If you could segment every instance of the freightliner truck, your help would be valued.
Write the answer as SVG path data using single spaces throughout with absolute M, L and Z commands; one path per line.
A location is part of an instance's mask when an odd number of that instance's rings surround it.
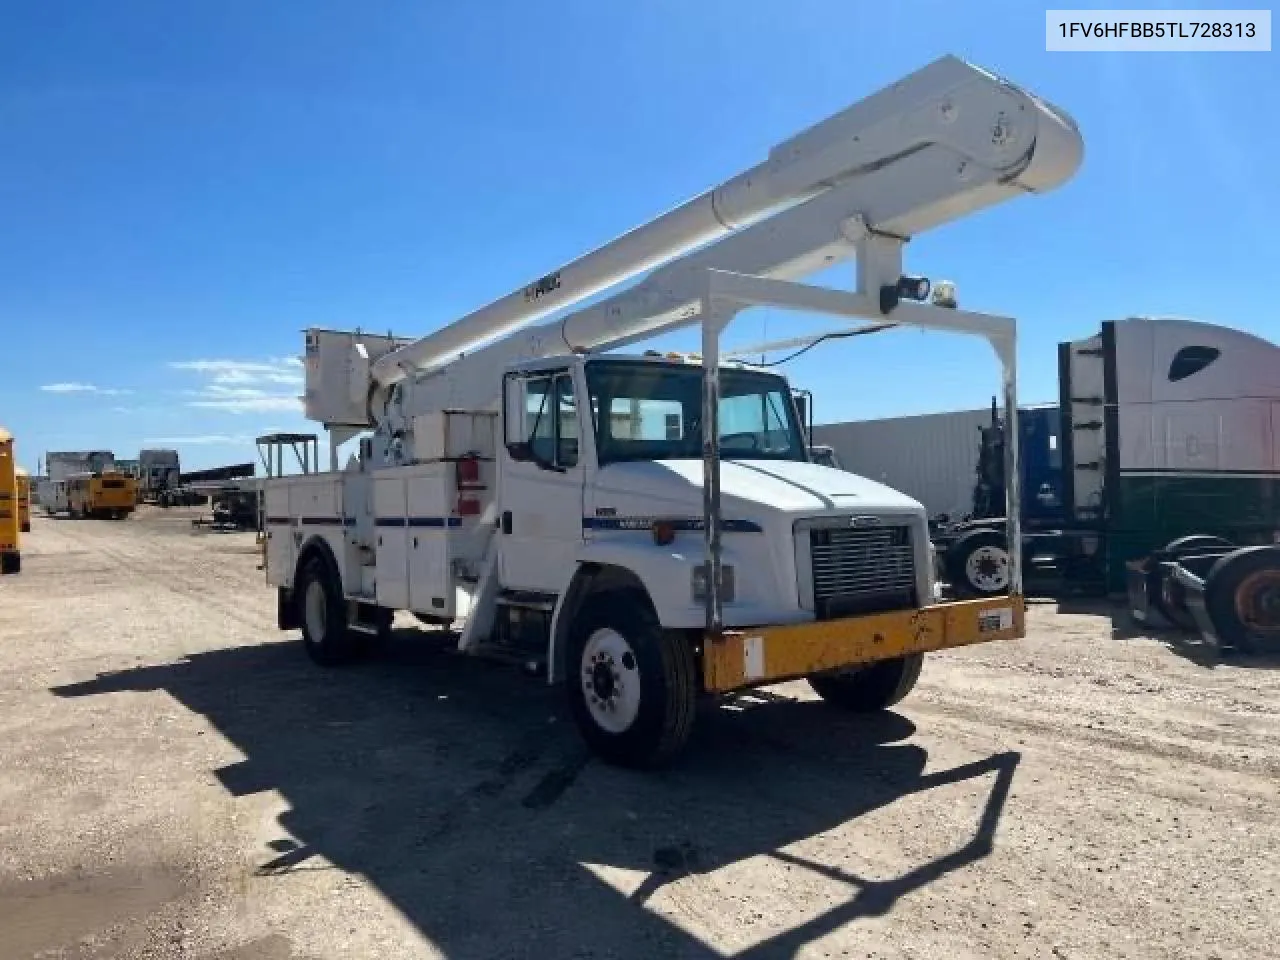
M 1009 199 L 1052 190 L 1071 178 L 1083 159 L 1082 137 L 1066 113 L 984 69 L 946 56 L 773 148 L 762 162 L 646 224 L 420 339 L 312 329 L 305 336 L 305 413 L 329 431 L 329 469 L 265 481 L 266 581 L 277 590 L 279 627 L 300 630 L 306 650 L 322 665 L 345 663 L 377 646 L 398 610 L 456 631 L 459 651 L 518 662 L 561 686 L 586 743 L 606 761 L 645 768 L 673 760 L 688 739 L 700 699 L 803 677 L 824 700 L 854 711 L 883 710 L 908 694 L 929 651 L 1023 636 L 1024 610 L 1016 555 L 1007 596 L 941 603 L 936 591 L 927 518 L 921 505 L 884 485 L 811 461 L 790 385 L 777 373 L 721 359 L 720 335 L 741 311 L 758 306 L 838 317 L 852 331 L 904 326 L 986 338 L 1003 366 L 1003 404 L 1016 408 L 1015 323 L 1011 318 L 957 308 L 952 286 L 904 273 L 903 247 L 912 236 Z M 616 352 L 684 326 L 700 330 L 701 350 L 690 355 Z M 798 279 L 852 259 L 853 289 L 817 288 Z M 339 468 L 339 447 L 354 439 L 359 451 Z M 1008 536 L 1017 540 L 1019 509 L 1010 503 Z M 1005 453 L 1016 476 L 1017 447 Z

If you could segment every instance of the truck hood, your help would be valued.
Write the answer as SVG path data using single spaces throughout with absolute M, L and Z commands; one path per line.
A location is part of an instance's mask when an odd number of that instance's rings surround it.
M 723 514 L 727 519 L 733 511 L 747 514 L 741 519 L 752 519 L 763 511 L 809 516 L 830 512 L 867 511 L 923 514 L 923 508 L 917 501 L 880 483 L 841 470 L 805 462 L 745 459 L 721 462 L 720 481 Z M 619 516 L 636 513 L 651 515 L 666 511 L 702 516 L 703 463 L 699 460 L 679 459 L 608 464 L 599 471 L 596 483 L 596 510 L 613 508 Z

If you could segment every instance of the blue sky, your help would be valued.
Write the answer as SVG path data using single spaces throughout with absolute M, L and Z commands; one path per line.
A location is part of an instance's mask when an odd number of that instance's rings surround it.
M 94 4 L 7 4 L 0 56 L 0 418 L 17 436 L 20 460 L 32 468 L 44 449 L 110 448 L 129 458 L 143 445 L 175 444 L 195 467 L 253 459 L 252 436 L 266 429 L 310 429 L 298 412 L 301 330 L 310 325 L 426 333 L 759 161 L 776 142 L 947 52 L 998 71 L 1071 111 L 1086 137 L 1086 162 L 1074 181 L 1052 195 L 1017 200 L 917 238 L 908 249 L 911 270 L 956 281 L 963 304 L 1019 317 L 1024 402 L 1055 398 L 1055 343 L 1089 334 L 1100 321 L 1135 313 L 1174 313 L 1234 325 L 1280 341 L 1269 289 L 1280 249 L 1272 224 L 1280 197 L 1274 98 L 1280 87 L 1275 54 L 1046 54 L 1043 6 L 1020 2 L 888 3 L 732 0 L 459 4 L 326 2 L 181 4 L 120 0 Z M 958 338 L 896 333 L 823 346 L 786 367 L 796 384 L 815 391 L 820 421 L 985 405 L 997 381 L 984 345 Z M 786 336 L 795 318 L 749 314 L 732 333 L 739 342 Z

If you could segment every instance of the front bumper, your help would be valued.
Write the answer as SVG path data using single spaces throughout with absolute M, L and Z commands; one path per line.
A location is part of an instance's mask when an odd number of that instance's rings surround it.
M 903 656 L 999 640 L 1016 639 L 1025 636 L 1025 604 L 1022 596 L 1006 596 L 975 600 L 941 603 L 919 609 L 783 626 L 766 626 L 726 631 L 723 637 L 703 644 L 703 681 L 706 692 L 723 692 L 797 678 L 829 670 L 862 665 Z

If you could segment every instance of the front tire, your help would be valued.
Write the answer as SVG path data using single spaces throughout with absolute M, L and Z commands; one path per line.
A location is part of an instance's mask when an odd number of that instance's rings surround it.
M 347 606 L 340 587 L 321 558 L 313 555 L 304 565 L 297 582 L 296 597 L 304 647 L 313 661 L 327 667 L 346 664 L 355 659 L 359 645 L 351 634 L 347 618 Z
M 637 591 L 612 591 L 589 598 L 575 619 L 568 654 L 566 684 L 571 711 L 582 735 L 592 750 L 609 764 L 634 768 L 654 768 L 666 765 L 680 752 L 690 736 L 696 711 L 698 692 L 694 654 L 681 634 L 663 630 L 647 598 Z
M 860 667 L 809 676 L 808 681 L 813 690 L 825 701 L 849 711 L 859 713 L 879 712 L 897 704 L 913 689 L 920 676 L 924 654 L 913 654 Z

